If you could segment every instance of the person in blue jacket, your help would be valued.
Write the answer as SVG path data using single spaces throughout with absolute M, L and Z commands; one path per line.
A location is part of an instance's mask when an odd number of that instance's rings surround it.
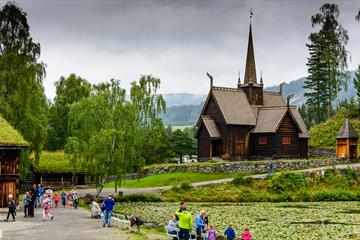
M 201 240 L 202 238 L 202 233 L 205 228 L 206 225 L 204 221 L 204 217 L 206 216 L 206 213 L 204 209 L 203 209 L 199 212 L 201 213 L 197 215 L 195 223 L 196 237 L 197 240 Z
M 236 234 L 233 228 L 232 229 L 232 224 L 230 223 L 224 233 L 225 237 L 226 235 L 227 240 L 232 240 L 236 238 Z
M 103 204 L 104 206 L 105 211 L 104 212 L 104 219 L 103 226 L 104 228 L 106 224 L 109 227 L 111 227 L 111 219 L 113 208 L 115 204 L 115 202 L 111 195 L 109 195 L 109 197 L 105 199 Z

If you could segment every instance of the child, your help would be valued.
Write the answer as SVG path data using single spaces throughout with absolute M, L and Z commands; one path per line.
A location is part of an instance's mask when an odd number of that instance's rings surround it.
M 252 236 L 248 228 L 245 228 L 245 229 L 242 235 L 242 239 L 245 240 L 251 240 L 252 238 Z
M 45 195 L 43 202 L 43 221 L 45 221 L 47 216 L 49 216 L 52 221 L 54 217 L 54 216 L 50 214 L 51 204 L 51 198 L 47 195 L 45 193 L 44 197 Z
M 217 238 L 217 232 L 215 230 L 213 225 L 211 224 L 210 223 L 209 228 L 207 234 L 208 238 L 206 239 L 211 240 L 216 240 Z
M 55 203 L 55 208 L 59 207 L 58 206 L 58 204 L 59 200 L 60 200 L 58 195 L 57 194 L 56 192 L 53 198 L 53 199 Z
M 236 234 L 233 228 L 232 229 L 232 224 L 230 223 L 224 233 L 225 237 L 226 235 L 227 240 L 232 240 L 236 238 Z
M 13 221 L 17 220 L 15 219 L 16 213 L 16 204 L 13 198 L 13 196 L 14 195 L 10 194 L 8 196 L 8 210 L 7 219 L 6 217 L 5 221 L 8 221 L 11 213 L 13 220 Z
M 176 223 L 177 223 L 176 218 L 175 214 L 174 216 L 173 214 L 170 218 L 167 226 L 173 228 L 177 228 Z M 174 230 L 170 230 L 169 229 L 168 234 L 175 235 L 178 233 Z M 174 237 L 173 236 L 173 240 L 175 240 L 178 238 Z
M 61 198 L 63 207 L 66 207 L 66 193 L 63 191 L 61 194 Z

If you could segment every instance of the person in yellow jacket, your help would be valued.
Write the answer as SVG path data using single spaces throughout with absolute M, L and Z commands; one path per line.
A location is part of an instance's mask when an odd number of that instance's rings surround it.
M 181 203 L 180 207 L 176 213 L 175 214 L 179 219 L 179 229 L 180 227 L 179 236 L 179 240 L 189 240 L 190 238 L 190 234 L 193 228 L 193 221 L 192 216 L 187 210 L 185 203 Z

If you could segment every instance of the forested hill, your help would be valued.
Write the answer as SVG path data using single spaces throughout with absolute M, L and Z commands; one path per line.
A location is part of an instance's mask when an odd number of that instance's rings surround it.
M 195 94 L 181 93 L 177 94 L 163 94 L 167 104 L 167 110 L 166 114 L 162 118 L 165 125 L 172 124 L 170 125 L 177 126 L 191 125 L 195 124 L 199 115 L 207 95 L 203 94 Z M 299 79 L 291 81 L 283 86 L 283 94 L 285 99 L 287 95 L 294 94 L 294 96 L 292 99 L 291 104 L 298 105 L 304 104 L 306 100 L 304 94 L 305 90 L 303 89 L 305 77 Z M 348 90 L 346 91 L 342 90 L 339 95 L 339 99 L 342 101 L 343 100 L 352 98 L 356 93 L 353 82 L 354 76 L 354 71 L 351 74 L 351 79 L 348 84 Z M 276 85 L 265 88 L 266 92 L 267 91 L 279 92 L 279 85 Z

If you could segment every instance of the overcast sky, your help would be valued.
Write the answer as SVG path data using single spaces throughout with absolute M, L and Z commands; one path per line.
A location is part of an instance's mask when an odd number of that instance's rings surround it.
M 214 76 L 214 85 L 235 87 L 237 82 L 237 71 L 243 80 L 249 25 L 249 8 L 254 9 L 255 15 L 252 20 L 255 56 L 258 75 L 263 71 L 264 84 L 268 86 L 302 77 L 307 74 L 306 61 L 308 54 L 306 46 L 307 38 L 312 29 L 310 19 L 325 1 L 200 1 L 129 1 L 92 0 L 64 1 L 27 0 L 17 2 L 27 13 L 33 39 L 41 44 L 41 60 L 47 64 L 47 76 L 44 82 L 47 98 L 53 98 L 55 94 L 54 82 L 61 76 L 68 76 L 71 72 L 81 76 L 93 84 L 114 78 L 119 79 L 127 89 L 130 82 L 138 79 L 141 74 L 152 74 L 162 80 L 161 93 L 207 93 L 209 89 L 209 81 L 206 75 L 207 71 Z M 360 1 L 343 1 L 334 1 L 339 4 L 341 24 L 348 30 L 350 39 L 347 48 L 351 55 L 352 60 L 349 65 L 349 69 L 354 69 L 360 62 L 360 23 L 354 20 L 360 5 Z

